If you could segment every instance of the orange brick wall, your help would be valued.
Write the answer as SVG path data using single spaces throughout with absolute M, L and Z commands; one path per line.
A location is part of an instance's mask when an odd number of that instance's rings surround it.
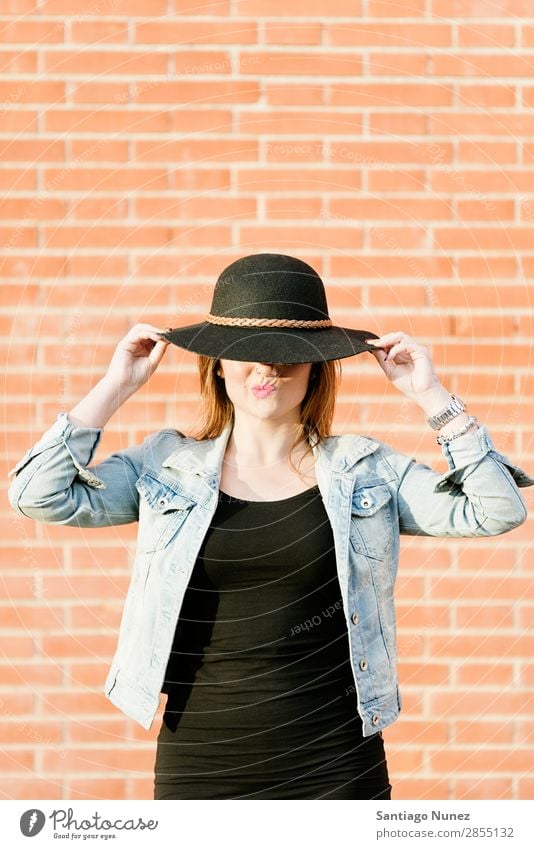
M 531 0 L 411 0 L 405 3 L 370 0 L 187 0 L 5 0 L 0 11 L 0 128 L 2 355 L 5 363 L 3 475 L 64 409 L 68 411 L 103 374 L 119 338 L 138 320 L 162 326 L 200 321 L 209 307 L 212 285 L 221 268 L 242 254 L 265 250 L 293 253 L 311 262 L 324 276 L 335 321 L 381 333 L 401 328 L 431 349 L 437 373 L 488 427 L 498 449 L 533 475 L 532 276 L 534 269 L 534 21 Z M 500 538 L 465 540 L 403 538 L 398 593 L 400 676 L 405 706 L 399 720 L 384 732 L 395 799 L 534 798 L 534 779 L 526 777 L 533 758 L 533 514 L 525 524 Z M 161 710 L 149 734 L 110 705 L 101 691 L 114 648 L 135 545 L 135 526 L 90 531 L 40 525 L 16 516 L 4 497 L 2 508 L 0 753 L 1 798 L 152 798 L 153 763 Z M 335 430 L 372 434 L 442 471 L 447 467 L 422 411 L 391 386 L 371 356 L 346 360 Z M 163 426 L 191 427 L 199 408 L 195 358 L 173 347 L 150 382 L 111 419 L 95 458 L 96 462 Z M 532 511 L 534 492 L 521 490 Z

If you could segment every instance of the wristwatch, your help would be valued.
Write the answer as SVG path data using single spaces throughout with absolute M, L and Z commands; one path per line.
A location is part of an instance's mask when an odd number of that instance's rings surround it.
M 466 406 L 462 399 L 452 394 L 452 399 L 448 406 L 446 407 L 437 414 L 432 416 L 427 419 L 428 424 L 435 430 L 438 430 L 466 409 Z

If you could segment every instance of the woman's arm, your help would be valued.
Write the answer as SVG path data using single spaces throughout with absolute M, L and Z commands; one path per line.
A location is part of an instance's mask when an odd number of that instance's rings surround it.
M 534 479 L 497 451 L 485 426 L 481 425 L 441 447 L 450 469 L 444 474 L 437 473 L 427 465 L 387 447 L 385 456 L 399 476 L 397 497 L 400 532 L 404 534 L 456 537 L 493 536 L 512 530 L 527 519 L 527 507 L 518 487 L 534 486 Z
M 140 324 L 134 326 L 118 344 L 105 377 L 69 412 L 60 412 L 55 422 L 25 454 L 8 474 L 13 480 L 8 491 L 9 503 L 21 514 L 37 521 L 87 527 L 98 527 L 137 521 L 139 497 L 135 484 L 141 473 L 146 443 L 159 437 L 156 433 L 142 443 L 112 455 L 92 469 L 87 469 L 102 435 L 104 426 L 113 414 L 150 376 L 159 364 L 168 343 L 159 340 L 159 330 L 149 325 Z
M 442 451 L 449 465 L 449 471 L 441 476 L 428 466 L 385 446 L 385 456 L 398 475 L 398 510 L 401 533 L 457 537 L 498 535 L 515 528 L 527 519 L 527 508 L 518 488 L 534 485 L 534 479 L 497 452 L 486 427 L 476 422 L 463 434 L 442 445 Z M 388 351 L 376 350 L 373 354 L 390 381 L 423 409 L 427 418 L 440 412 L 450 403 L 452 397 L 435 373 L 428 349 L 399 330 L 372 341 Z M 439 435 L 451 437 L 468 423 L 470 417 L 463 411 L 439 430 Z

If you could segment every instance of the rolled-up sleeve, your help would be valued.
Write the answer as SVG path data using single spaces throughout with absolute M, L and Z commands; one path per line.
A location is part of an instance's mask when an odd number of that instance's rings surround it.
M 145 442 L 114 454 L 92 468 L 88 468 L 103 433 L 103 428 L 79 427 L 74 425 L 66 412 L 60 412 L 52 425 L 7 474 L 13 478 L 8 491 L 8 499 L 13 508 L 24 516 L 44 523 L 96 527 L 130 523 L 138 520 L 139 498 L 135 483 L 141 473 Z
M 490 536 L 504 533 L 522 524 L 528 516 L 527 505 L 518 488 L 534 485 L 534 478 L 497 451 L 485 426 L 481 425 L 475 430 L 467 433 L 442 446 L 442 452 L 448 462 L 449 470 L 443 474 L 439 474 L 426 465 L 404 455 L 406 461 L 400 471 L 398 490 L 398 508 L 400 532 L 406 534 L 460 537 L 465 536 Z

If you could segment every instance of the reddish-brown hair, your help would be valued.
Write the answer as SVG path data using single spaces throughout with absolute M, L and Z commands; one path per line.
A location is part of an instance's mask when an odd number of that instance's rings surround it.
M 298 472 L 291 460 L 291 452 L 302 443 L 308 446 L 301 460 L 312 450 L 312 444 L 316 445 L 325 437 L 330 436 L 338 388 L 341 377 L 341 365 L 339 360 L 313 363 L 306 394 L 301 404 L 300 426 L 290 451 L 290 464 Z M 224 379 L 216 374 L 220 359 L 198 354 L 197 359 L 202 400 L 201 421 L 200 430 L 190 435 L 197 440 L 211 439 L 219 436 L 226 425 L 234 422 L 234 406 L 226 391 Z

